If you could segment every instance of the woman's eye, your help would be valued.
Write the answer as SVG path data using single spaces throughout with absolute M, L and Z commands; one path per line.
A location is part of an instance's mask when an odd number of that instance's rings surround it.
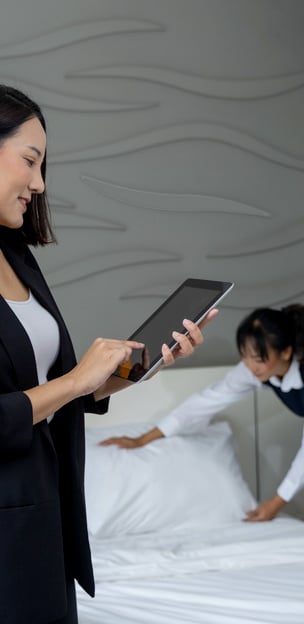
M 29 158 L 25 158 L 25 159 L 31 168 L 34 164 L 34 161 Z

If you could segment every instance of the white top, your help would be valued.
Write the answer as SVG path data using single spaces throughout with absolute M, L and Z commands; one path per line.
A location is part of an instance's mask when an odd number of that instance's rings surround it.
M 241 361 L 220 381 L 207 387 L 200 392 L 192 394 L 183 402 L 175 408 L 166 416 L 160 420 L 157 426 L 165 436 L 181 434 L 192 434 L 203 430 L 209 423 L 215 414 L 223 410 L 231 404 L 243 398 L 250 391 L 263 385 Z M 295 457 L 291 466 L 276 492 L 286 501 L 289 501 L 304 485 L 304 431 L 301 446 Z M 302 388 L 303 384 L 297 360 L 293 360 L 292 364 L 282 380 L 276 377 L 270 377 L 270 383 L 279 387 L 283 392 L 287 392 L 293 388 L 298 389 Z
M 59 329 L 57 323 L 51 314 L 43 307 L 39 303 L 31 293 L 26 301 L 17 301 L 5 300 L 13 311 L 24 328 L 30 339 L 35 356 L 39 385 L 47 382 L 47 375 L 50 368 L 55 361 L 58 355 L 60 342 L 59 335 Z M 53 413 L 47 419 L 49 423 L 53 416 Z

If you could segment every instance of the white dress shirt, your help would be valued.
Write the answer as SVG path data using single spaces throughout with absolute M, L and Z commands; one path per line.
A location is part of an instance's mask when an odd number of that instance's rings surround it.
M 202 431 L 209 423 L 215 414 L 223 410 L 231 404 L 244 398 L 246 394 L 255 388 L 264 386 L 241 361 L 240 363 L 230 370 L 223 380 L 209 386 L 200 392 L 190 395 L 187 399 L 174 409 L 166 416 L 160 420 L 157 426 L 166 437 L 179 434 L 192 434 Z M 277 492 L 285 501 L 289 501 L 304 484 L 304 432 L 301 445 L 285 477 L 278 488 Z M 278 377 L 271 377 L 269 381 L 273 385 L 280 387 L 283 392 L 287 392 L 293 389 L 301 389 L 304 385 L 300 373 L 298 361 L 294 358 L 288 371 L 281 381 Z

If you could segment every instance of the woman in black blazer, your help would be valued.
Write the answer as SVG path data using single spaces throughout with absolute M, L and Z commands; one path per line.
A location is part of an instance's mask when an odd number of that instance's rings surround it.
M 46 139 L 45 122 L 39 107 L 22 93 L 10 87 L 0 84 L 0 620 L 1 624 L 76 624 L 75 578 L 90 595 L 94 596 L 94 583 L 88 538 L 84 497 L 84 411 L 103 413 L 107 410 L 109 394 L 128 386 L 128 382 L 111 375 L 116 368 L 130 357 L 133 348 L 143 348 L 142 343 L 97 338 L 77 364 L 69 335 L 55 302 L 29 247 L 55 242 L 48 216 L 44 185 L 46 168 Z M 202 340 L 200 329 L 190 322 L 185 324 L 190 331 L 189 337 L 178 335 L 179 350 L 173 355 L 166 345 L 163 349 L 164 364 L 172 364 L 177 356 L 188 356 Z

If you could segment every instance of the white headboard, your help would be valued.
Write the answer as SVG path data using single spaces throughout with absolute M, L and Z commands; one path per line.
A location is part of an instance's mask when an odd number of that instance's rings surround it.
M 230 424 L 234 434 L 237 455 L 244 475 L 254 495 L 262 500 L 272 496 L 285 473 L 301 441 L 303 422 L 284 407 L 270 389 L 250 392 L 246 398 L 223 411 L 217 416 L 217 420 L 227 420 Z M 118 393 L 111 398 L 109 412 L 102 416 L 86 414 L 86 426 L 112 426 L 117 424 L 141 422 L 156 422 L 190 394 L 222 378 L 231 367 L 170 368 L 162 370 L 149 381 L 133 385 L 126 390 Z M 304 496 L 300 493 L 288 507 L 288 512 L 300 516 L 304 515 Z

